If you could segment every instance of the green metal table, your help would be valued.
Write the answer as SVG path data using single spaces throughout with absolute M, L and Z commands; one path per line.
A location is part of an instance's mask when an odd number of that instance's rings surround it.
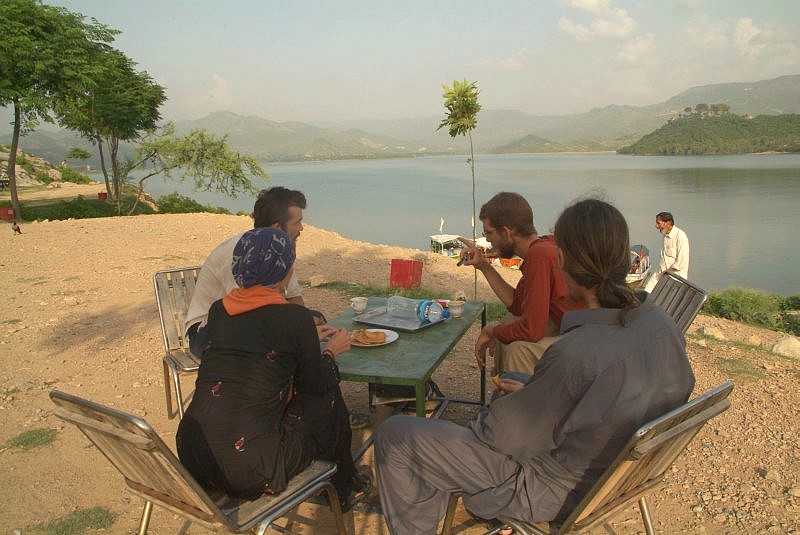
M 375 347 L 354 347 L 336 358 L 342 380 L 393 385 L 412 385 L 415 389 L 416 415 L 424 417 L 426 396 L 425 385 L 434 372 L 476 319 L 481 318 L 481 326 L 485 325 L 486 319 L 484 303 L 468 301 L 465 305 L 463 317 L 450 319 L 415 332 L 397 331 L 400 337 L 395 342 Z M 350 308 L 329 322 L 334 326 L 350 330 L 372 327 L 353 321 L 355 313 Z M 448 402 L 485 404 L 485 373 L 480 373 L 480 394 L 478 400 L 467 400 L 444 398 L 435 398 L 441 402 L 437 415 L 442 413 Z M 367 310 L 386 306 L 386 298 L 369 297 Z

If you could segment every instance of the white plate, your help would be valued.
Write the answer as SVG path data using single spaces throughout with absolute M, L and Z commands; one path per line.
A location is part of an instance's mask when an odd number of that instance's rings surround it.
M 399 334 L 396 332 L 388 329 L 371 328 L 369 329 L 364 329 L 369 332 L 383 332 L 386 336 L 385 342 L 380 344 L 359 344 L 351 340 L 351 345 L 358 347 L 379 347 L 391 343 L 395 341 L 399 338 Z

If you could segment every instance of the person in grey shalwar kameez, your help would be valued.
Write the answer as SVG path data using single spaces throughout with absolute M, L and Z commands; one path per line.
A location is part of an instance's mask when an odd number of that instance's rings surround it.
M 623 215 L 614 207 L 600 200 L 585 200 L 568 207 L 560 216 L 555 228 L 561 268 L 572 299 L 584 298 L 590 309 L 566 313 L 561 324 L 562 338 L 546 351 L 527 383 L 504 379 L 500 387 L 507 393 L 482 410 L 467 428 L 445 421 L 403 416 L 392 417 L 379 428 L 376 437 L 376 462 L 381 505 L 391 534 L 434 534 L 452 492 L 462 493 L 465 507 L 478 517 L 492 519 L 501 513 L 530 522 L 564 519 L 640 425 L 684 403 L 694 388 L 694 377 L 685 352 L 685 341 L 671 318 L 655 305 L 641 303 L 624 282 L 629 265 L 628 230 Z

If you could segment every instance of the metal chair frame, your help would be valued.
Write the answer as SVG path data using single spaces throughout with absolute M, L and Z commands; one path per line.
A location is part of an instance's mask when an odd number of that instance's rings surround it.
M 325 490 L 335 520 L 337 532 L 342 535 L 346 532 L 338 495 L 330 480 L 336 472 L 336 464 L 317 460 L 290 480 L 288 487 L 280 494 L 262 496 L 253 501 L 237 500 L 221 494 L 213 497 L 199 485 L 146 421 L 136 416 L 59 391 L 55 390 L 50 393 L 50 398 L 57 405 L 56 416 L 75 425 L 100 451 L 122 475 L 129 490 L 144 499 L 145 503 L 138 531 L 139 535 L 146 534 L 154 504 L 211 529 L 221 528 L 236 533 L 251 531 L 262 534 L 269 528 L 286 529 L 272 523 L 312 496 Z
M 554 522 L 534 524 L 502 516 L 498 517 L 499 522 L 514 529 L 517 534 L 553 535 L 588 530 L 629 505 L 637 498 L 646 534 L 653 535 L 653 525 L 644 495 L 654 490 L 663 484 L 666 472 L 694 437 L 710 419 L 728 409 L 730 405 L 728 397 L 733 388 L 733 382 L 727 381 L 691 401 L 646 424 L 636 431 L 621 452 L 561 525 Z M 442 535 L 450 535 L 455 511 L 460 495 L 454 493 L 450 498 L 443 525 Z
M 174 387 L 178 416 L 183 418 L 184 408 L 180 379 L 180 375 L 186 373 L 196 373 L 199 368 L 199 360 L 189 351 L 189 341 L 184 338 L 184 324 L 201 266 L 188 267 L 160 270 L 153 275 L 153 283 L 158 309 L 164 345 L 163 368 L 167 415 L 171 420 L 175 415 L 172 404 L 172 391 Z
M 659 280 L 647 299 L 655 303 L 665 310 L 674 320 L 680 331 L 685 334 L 694 319 L 702 308 L 708 297 L 708 293 L 684 278 L 674 273 L 666 272 Z

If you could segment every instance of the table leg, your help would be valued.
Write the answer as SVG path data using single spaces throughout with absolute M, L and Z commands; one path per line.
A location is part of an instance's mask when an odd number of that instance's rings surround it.
M 426 382 L 422 381 L 415 384 L 415 395 L 416 415 L 419 417 L 425 417 L 426 413 Z

